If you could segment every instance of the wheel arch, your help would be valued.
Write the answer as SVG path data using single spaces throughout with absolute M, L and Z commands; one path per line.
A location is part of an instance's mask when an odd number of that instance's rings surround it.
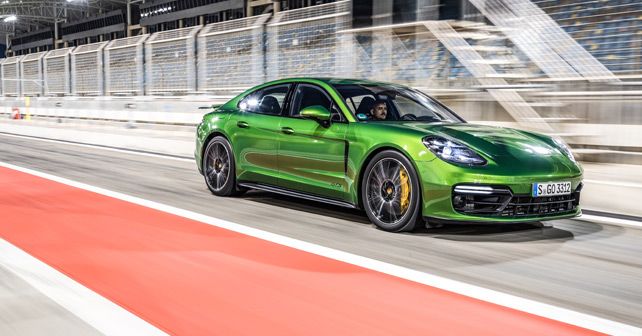
M 403 156 L 408 159 L 416 173 L 418 178 L 418 182 L 420 186 L 420 201 L 424 200 L 423 190 L 421 180 L 420 172 L 415 162 L 407 152 L 400 148 L 393 145 L 383 145 L 378 147 L 371 150 L 367 155 L 360 167 L 357 178 L 357 186 L 356 190 L 357 198 L 357 204 L 360 209 L 364 209 L 362 195 L 361 191 L 363 179 L 363 176 L 367 167 L 375 156 L 381 152 L 389 150 L 397 152 Z
M 214 129 L 216 130 L 211 131 L 202 143 L 202 145 L 200 151 L 200 155 L 199 170 L 203 175 L 202 169 L 205 152 L 207 148 L 207 146 L 212 139 L 218 136 L 220 136 L 224 138 L 231 144 L 229 137 L 223 132 L 218 129 Z M 233 149 L 232 152 L 234 152 Z

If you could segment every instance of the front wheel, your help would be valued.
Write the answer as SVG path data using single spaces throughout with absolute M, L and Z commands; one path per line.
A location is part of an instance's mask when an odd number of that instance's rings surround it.
M 420 220 L 420 213 L 421 193 L 417 174 L 411 162 L 404 156 L 396 151 L 387 150 L 377 154 L 368 164 L 364 173 L 361 187 L 362 199 L 365 210 L 371 222 L 381 229 L 390 232 L 412 231 Z
M 212 193 L 218 196 L 235 196 L 243 193 L 243 190 L 238 189 L 236 185 L 236 174 L 234 158 L 231 146 L 225 137 L 217 136 L 208 143 L 203 158 L 203 168 L 204 176 L 207 186 Z

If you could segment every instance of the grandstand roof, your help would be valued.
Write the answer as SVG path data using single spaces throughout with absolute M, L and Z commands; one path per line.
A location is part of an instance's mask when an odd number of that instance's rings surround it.
M 0 34 L 19 34 L 44 28 L 52 27 L 54 22 L 70 22 L 126 6 L 127 0 L 4 0 L 0 2 Z M 10 22 L 4 22 L 4 18 L 15 14 L 17 20 Z

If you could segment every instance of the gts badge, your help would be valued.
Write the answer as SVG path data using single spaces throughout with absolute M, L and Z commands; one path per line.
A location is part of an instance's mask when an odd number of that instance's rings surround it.
M 330 186 L 335 189 L 341 189 L 342 187 L 343 186 L 339 183 L 330 183 Z

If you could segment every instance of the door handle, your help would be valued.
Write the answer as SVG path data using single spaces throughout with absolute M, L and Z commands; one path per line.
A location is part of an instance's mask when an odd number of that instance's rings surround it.
M 284 134 L 288 134 L 289 135 L 294 134 L 295 130 L 289 127 L 282 127 L 281 130 Z
M 241 128 L 248 128 L 249 126 L 250 125 L 246 122 L 242 121 L 238 121 L 237 124 L 238 127 Z

